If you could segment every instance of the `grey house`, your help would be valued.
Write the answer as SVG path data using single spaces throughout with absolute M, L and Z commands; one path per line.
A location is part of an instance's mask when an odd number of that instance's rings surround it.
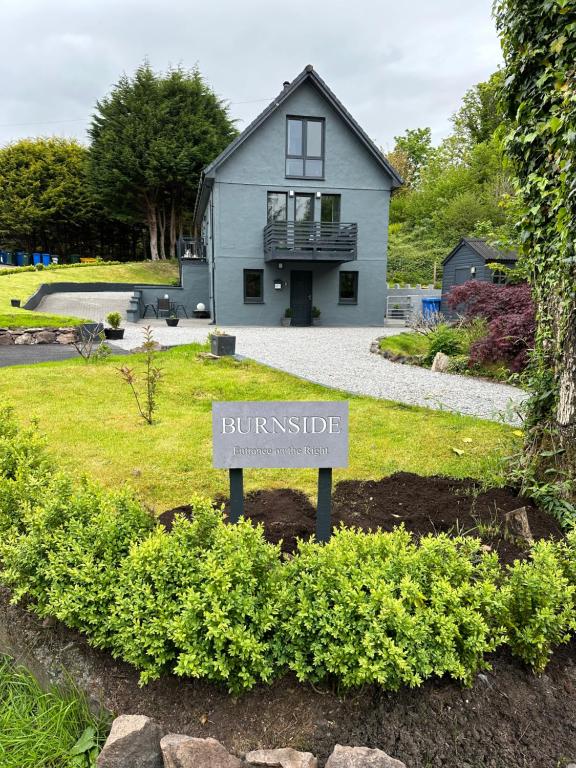
M 278 325 L 288 307 L 292 312 L 292 325 L 311 325 L 313 307 L 319 308 L 323 325 L 380 325 L 385 315 L 388 216 L 391 191 L 402 184 L 397 172 L 310 65 L 290 83 L 286 82 L 280 94 L 203 172 L 194 217 L 199 255 L 206 258 L 208 277 L 207 307 L 217 325 Z
M 453 287 L 464 283 L 473 280 L 502 284 L 506 282 L 506 275 L 502 270 L 488 268 L 487 264 L 501 264 L 508 268 L 515 268 L 517 260 L 517 254 L 510 251 L 501 251 L 490 246 L 484 239 L 462 238 L 456 246 L 446 257 L 443 261 L 442 292 L 441 311 L 447 315 L 453 314 L 447 304 L 447 297 Z

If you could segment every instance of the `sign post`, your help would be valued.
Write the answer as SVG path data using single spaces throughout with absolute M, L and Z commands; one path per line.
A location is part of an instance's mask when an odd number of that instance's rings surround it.
M 348 466 L 348 402 L 266 401 L 262 402 L 214 402 L 212 410 L 213 424 L 213 467 L 229 469 L 230 485 L 230 522 L 235 523 L 243 513 L 243 468 L 318 468 L 318 508 L 316 526 L 316 539 L 321 542 L 329 541 L 331 531 L 332 468 Z

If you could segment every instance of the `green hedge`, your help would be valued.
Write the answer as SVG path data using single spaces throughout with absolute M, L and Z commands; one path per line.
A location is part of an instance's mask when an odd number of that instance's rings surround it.
M 301 681 L 332 681 L 347 687 L 376 682 L 388 689 L 418 685 L 428 678 L 447 676 L 470 684 L 477 671 L 488 666 L 485 655 L 506 642 L 514 654 L 540 672 L 556 645 L 567 641 L 576 627 L 576 533 L 559 543 L 537 542 L 529 560 L 502 567 L 494 553 L 483 553 L 479 541 L 470 537 L 426 536 L 417 543 L 404 529 L 370 534 L 342 527 L 327 545 L 303 542 L 294 556 L 284 560 L 278 547 L 265 542 L 262 528 L 243 520 L 236 526 L 225 525 L 222 513 L 206 500 L 192 499 L 193 521 L 178 518 L 169 534 L 129 494 L 107 492 L 84 480 L 74 481 L 48 467 L 42 441 L 34 430 L 18 429 L 9 410 L 0 411 L 0 580 L 11 589 L 14 601 L 26 598 L 28 606 L 42 616 L 53 616 L 87 635 L 91 642 L 139 668 L 143 683 L 167 672 L 223 683 L 232 691 L 243 690 L 292 670 Z

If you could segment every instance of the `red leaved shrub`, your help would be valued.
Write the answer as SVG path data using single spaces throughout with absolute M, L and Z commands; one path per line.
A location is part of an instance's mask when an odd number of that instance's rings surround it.
M 528 358 L 528 350 L 533 347 L 535 332 L 535 308 L 532 299 L 530 287 L 525 283 L 510 285 L 498 285 L 486 282 L 469 281 L 452 289 L 447 297 L 448 305 L 453 309 L 457 309 L 466 319 L 483 318 L 488 322 L 488 333 L 486 337 L 474 343 L 470 351 L 470 361 L 474 363 L 505 362 L 511 371 L 520 371 L 525 368 Z

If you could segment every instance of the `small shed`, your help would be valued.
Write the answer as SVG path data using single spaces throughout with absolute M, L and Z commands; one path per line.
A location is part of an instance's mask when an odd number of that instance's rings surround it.
M 488 264 L 501 264 L 508 268 L 515 268 L 518 257 L 516 253 L 511 251 L 501 251 L 489 245 L 485 240 L 477 238 L 462 238 L 456 246 L 443 260 L 442 293 L 441 311 L 448 316 L 454 313 L 447 307 L 447 296 L 453 287 L 472 280 L 476 280 L 500 284 L 506 283 L 506 277 L 505 272 L 488 268 Z

